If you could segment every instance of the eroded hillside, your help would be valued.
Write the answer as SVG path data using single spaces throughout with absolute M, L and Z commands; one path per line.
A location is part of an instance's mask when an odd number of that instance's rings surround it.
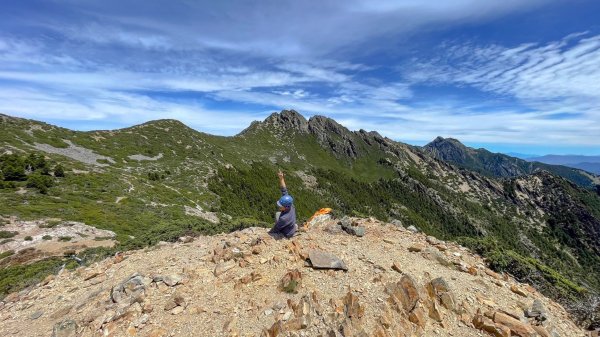
M 291 240 L 274 241 L 263 228 L 251 228 L 225 235 L 181 239 L 182 243 L 164 243 L 148 249 L 128 252 L 73 271 L 65 270 L 28 290 L 10 295 L 0 308 L 2 335 L 53 336 L 387 336 L 583 336 L 584 332 L 577 327 L 563 308 L 528 285 L 519 283 L 509 276 L 497 274 L 486 267 L 483 259 L 458 245 L 371 219 L 343 219 L 344 226 L 363 227 L 365 234 L 359 237 L 349 234 L 330 216 L 319 216 Z

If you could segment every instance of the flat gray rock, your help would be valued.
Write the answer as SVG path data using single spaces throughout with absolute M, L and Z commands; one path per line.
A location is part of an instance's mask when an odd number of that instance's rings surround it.
M 313 268 L 318 269 L 338 269 L 342 270 L 347 271 L 348 269 L 344 262 L 340 259 L 332 254 L 317 250 L 310 250 L 309 253 L 310 264 Z
M 30 315 L 30 319 L 32 320 L 36 320 L 37 319 L 43 315 L 43 311 L 38 311 L 34 312 L 34 313 Z

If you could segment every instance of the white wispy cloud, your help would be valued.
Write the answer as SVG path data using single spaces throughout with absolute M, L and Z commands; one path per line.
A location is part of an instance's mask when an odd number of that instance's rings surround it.
M 443 57 L 421 63 L 415 66 L 416 70 L 405 74 L 414 82 L 430 84 L 438 83 L 468 85 L 489 92 L 515 97 L 528 106 L 544 111 L 583 112 L 600 113 L 600 51 L 600 35 L 586 37 L 585 34 L 571 34 L 563 39 L 545 44 L 529 43 L 510 48 L 496 45 L 486 46 L 464 45 L 446 46 Z

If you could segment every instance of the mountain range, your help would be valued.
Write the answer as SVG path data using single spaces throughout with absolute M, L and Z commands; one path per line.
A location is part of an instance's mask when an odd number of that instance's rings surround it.
M 533 162 L 539 162 L 554 165 L 562 165 L 571 167 L 583 170 L 597 174 L 600 174 L 600 156 L 567 155 L 547 155 L 539 157 L 530 157 L 525 159 Z
M 593 186 L 598 183 L 597 177 L 583 169 L 570 167 L 570 163 L 563 160 L 552 161 L 553 156 L 547 156 L 545 161 L 533 158 L 523 159 L 500 153 L 493 153 L 485 149 L 474 149 L 466 146 L 456 139 L 439 137 L 422 148 L 433 157 L 492 177 L 515 177 L 533 173 L 539 171 L 544 170 L 565 178 L 581 186 L 586 187 Z
M 456 140 L 440 138 L 421 148 L 389 139 L 373 131 L 351 131 L 330 118 L 316 115 L 307 120 L 294 110 L 284 110 L 252 124 L 238 135 L 231 137 L 214 136 L 196 131 L 175 120 L 158 120 L 119 130 L 78 132 L 40 122 L 2 115 L 0 127 L 2 182 L 0 193 L 0 214 L 7 226 L 17 220 L 42 222 L 48 228 L 74 222 L 115 233 L 115 246 L 80 247 L 69 253 L 87 264 L 120 251 L 142 248 L 163 241 L 174 241 L 182 236 L 228 232 L 254 226 L 271 227 L 278 194 L 276 172 L 280 169 L 285 172 L 290 192 L 295 198 L 299 221 L 306 220 L 321 207 L 332 207 L 337 213 L 360 217 L 371 217 L 412 227 L 441 239 L 455 241 L 483 255 L 491 268 L 509 273 L 519 280 L 532 284 L 545 294 L 562 302 L 586 325 L 595 320 L 593 315 L 577 313 L 576 304 L 600 291 L 600 198 L 594 186 L 600 183 L 598 176 L 581 170 L 560 166 L 536 163 L 466 147 Z M 1 256 L 0 291 L 5 294 L 20 290 L 65 265 L 64 250 L 52 253 L 35 245 L 25 254 L 15 251 L 3 251 Z M 19 233 L 1 230 L 4 240 L 0 246 L 31 241 Z M 58 242 L 65 237 L 50 237 L 47 242 Z

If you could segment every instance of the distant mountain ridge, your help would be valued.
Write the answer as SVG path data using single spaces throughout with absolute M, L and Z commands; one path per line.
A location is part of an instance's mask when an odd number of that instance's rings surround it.
M 583 170 L 597 174 L 600 174 L 600 156 L 569 155 L 546 155 L 544 156 L 527 158 L 526 161 L 538 162 L 555 165 L 562 165 L 571 167 Z
M 575 164 L 587 162 L 590 163 L 600 163 L 600 156 L 575 155 L 546 155 L 542 156 L 537 156 L 528 158 L 529 161 L 536 161 L 545 163 L 549 164 L 562 165 Z
M 569 180 L 583 187 L 592 187 L 598 183 L 598 178 L 591 175 L 579 169 L 558 165 L 552 165 L 513 157 L 500 153 L 493 153 L 483 148 L 475 149 L 466 146 L 456 139 L 450 138 L 437 137 L 436 139 L 423 147 L 424 151 L 438 159 L 443 160 L 468 169 L 476 171 L 485 175 L 496 177 L 516 177 L 533 173 L 541 170 L 545 170 Z

